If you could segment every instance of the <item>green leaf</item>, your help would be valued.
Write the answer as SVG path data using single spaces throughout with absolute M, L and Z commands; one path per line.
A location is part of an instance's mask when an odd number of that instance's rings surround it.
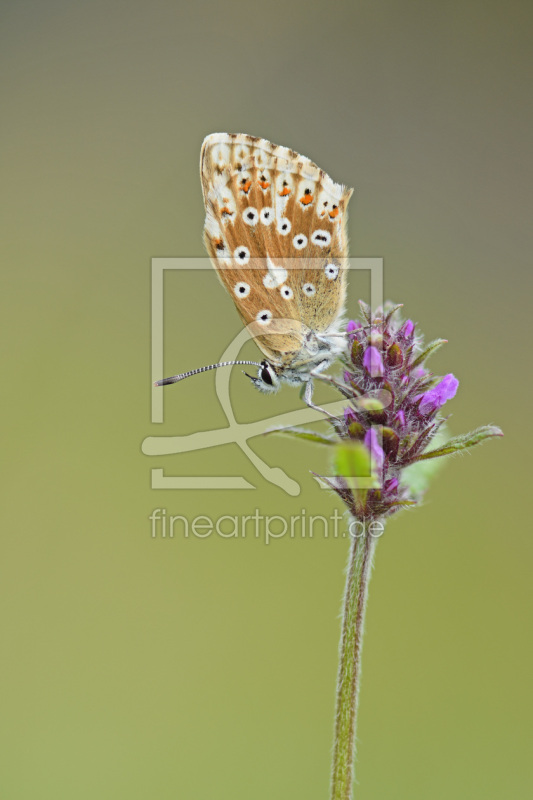
M 411 368 L 414 368 L 420 365 L 431 355 L 444 344 L 447 343 L 447 340 L 441 339 L 437 339 L 428 344 L 424 349 L 416 358 L 412 363 Z
M 418 461 L 437 458 L 443 456 L 453 454 L 482 443 L 487 439 L 495 437 L 503 437 L 503 432 L 496 426 L 486 425 L 466 434 L 462 434 L 454 437 L 438 448 L 422 453 L 416 460 Z
M 335 444 L 338 440 L 335 438 L 303 428 L 289 427 L 284 427 L 280 428 L 275 428 L 265 431 L 265 436 L 273 433 L 285 435 L 320 444 L 330 446 Z

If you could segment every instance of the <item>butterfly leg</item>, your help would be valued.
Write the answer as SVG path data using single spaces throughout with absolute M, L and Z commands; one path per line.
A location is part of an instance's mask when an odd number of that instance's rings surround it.
M 312 402 L 313 390 L 314 389 L 313 382 L 313 378 L 310 376 L 305 385 L 303 396 L 304 400 L 309 407 L 332 419 L 336 420 L 337 418 L 326 410 L 318 406 Z

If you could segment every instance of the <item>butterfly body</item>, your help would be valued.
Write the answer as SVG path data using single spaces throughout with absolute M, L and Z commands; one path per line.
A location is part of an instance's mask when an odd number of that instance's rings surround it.
M 345 262 L 347 255 L 346 217 L 351 190 L 335 182 L 310 160 L 287 148 L 244 134 L 214 133 L 205 139 L 202 147 L 200 169 L 206 216 L 203 239 L 219 278 L 232 297 L 243 322 L 249 329 L 266 358 L 253 381 L 258 389 L 275 392 L 282 381 L 295 385 L 307 382 L 312 372 L 319 372 L 331 364 L 346 346 L 339 332 L 346 291 Z

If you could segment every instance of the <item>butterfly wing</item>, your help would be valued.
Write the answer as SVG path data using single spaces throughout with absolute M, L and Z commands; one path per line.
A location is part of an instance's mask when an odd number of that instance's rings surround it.
M 204 139 L 200 168 L 206 214 L 204 240 L 217 274 L 232 297 L 243 322 L 250 327 L 261 349 L 274 363 L 289 364 L 298 358 L 306 331 L 327 332 L 342 312 L 346 292 L 345 261 L 347 254 L 346 220 L 348 203 L 352 190 L 333 182 L 329 176 L 308 159 L 287 148 L 244 134 L 215 133 Z

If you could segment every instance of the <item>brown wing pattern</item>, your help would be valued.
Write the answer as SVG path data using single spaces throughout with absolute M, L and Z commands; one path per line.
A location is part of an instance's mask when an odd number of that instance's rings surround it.
M 344 261 L 347 255 L 346 219 L 348 203 L 352 190 L 333 182 L 330 177 L 309 160 L 293 151 L 247 135 L 217 133 L 207 137 L 203 143 L 200 168 L 206 215 L 204 238 L 207 250 L 222 282 L 233 298 L 243 322 L 252 326 L 257 342 L 265 354 L 275 362 L 288 363 L 301 348 L 303 336 L 307 330 L 326 332 L 342 311 L 346 289 Z

